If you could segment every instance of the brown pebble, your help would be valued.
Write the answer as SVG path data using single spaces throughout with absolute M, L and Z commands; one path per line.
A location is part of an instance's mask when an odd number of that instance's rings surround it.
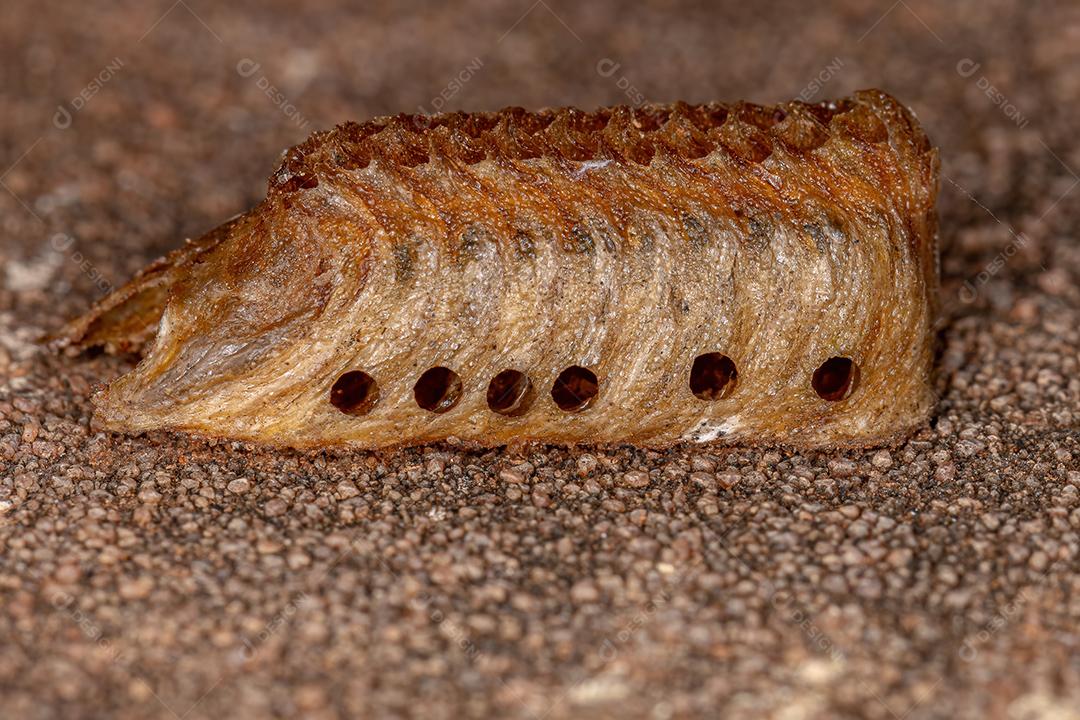
M 81 568 L 77 565 L 68 563 L 60 566 L 55 573 L 55 577 L 58 582 L 65 584 L 72 584 L 78 581 L 82 576 Z
M 160 502 L 162 498 L 162 496 L 156 489 L 153 483 L 143 483 L 140 487 L 138 493 L 138 498 L 143 502 L 149 504 L 156 504 Z
M 360 492 L 354 483 L 350 480 L 343 480 L 337 484 L 336 489 L 338 497 L 344 500 L 358 496 Z
M 570 595 L 571 600 L 576 603 L 588 603 L 595 602 L 600 598 L 600 594 L 595 585 L 589 580 L 582 580 L 577 583 L 571 588 Z
M 935 471 L 934 476 L 935 480 L 942 483 L 949 483 L 954 479 L 956 467 L 952 462 L 941 464 Z
M 500 479 L 505 482 L 515 484 L 521 484 L 525 483 L 526 479 L 522 473 L 514 469 L 505 469 L 499 472 Z
M 121 597 L 128 600 L 146 598 L 150 594 L 154 587 L 154 582 L 152 578 L 144 575 L 136 578 L 121 580 L 118 590 Z
M 587 453 L 580 455 L 577 461 L 577 474 L 581 477 L 587 476 L 596 470 L 599 465 L 599 461 L 594 455 Z
M 829 461 L 827 466 L 831 474 L 837 477 L 848 477 L 855 474 L 857 470 L 857 465 L 851 460 L 844 458 L 837 458 Z
M 742 476 L 736 472 L 723 472 L 716 474 L 717 482 L 724 490 L 729 490 L 741 482 Z
M 715 479 L 712 474 L 706 472 L 696 471 L 697 472 L 692 472 L 689 478 L 691 482 L 700 487 L 709 488 L 713 486 L 715 482 Z
M 691 470 L 695 472 L 700 472 L 711 473 L 715 471 L 716 467 L 716 462 L 710 458 L 698 455 L 693 457 L 691 460 Z
M 250 32 L 246 7 L 194 1 L 156 22 L 173 0 L 155 8 L 115 3 L 65 3 L 62 12 L 5 2 L 5 119 L 0 218 L 0 718 L 168 718 L 265 717 L 633 718 L 754 717 L 1072 717 L 1080 697 L 1080 404 L 1080 187 L 1058 159 L 1080 173 L 1080 137 L 1071 127 L 1079 92 L 1075 3 L 916 4 L 873 12 L 852 1 L 831 15 L 787 1 L 765 12 L 714 3 L 548 3 L 550 10 L 515 2 L 496 10 L 474 1 L 423 17 L 360 3 L 319 6 L 319 23 L 296 23 L 286 32 Z M 941 191 L 940 402 L 924 426 L 894 447 L 842 450 L 682 445 L 656 452 L 616 446 L 481 448 L 444 444 L 385 453 L 290 451 L 162 433 L 126 436 L 95 425 L 91 387 L 129 371 L 134 354 L 53 355 L 34 342 L 86 308 L 151 258 L 259 199 L 269 153 L 319 125 L 412 109 L 402 94 L 421 87 L 425 105 L 477 53 L 498 50 L 445 107 L 622 99 L 626 90 L 713 97 L 701 83 L 714 27 L 727 23 L 726 77 L 759 79 L 757 96 L 796 93 L 823 68 L 836 38 L 848 38 L 842 68 L 804 106 L 827 129 L 843 120 L 844 107 L 820 106 L 876 66 L 887 89 L 924 118 L 949 167 Z M 613 386 L 633 370 L 619 364 L 619 338 L 562 290 L 609 280 L 624 259 L 658 274 L 648 242 L 667 233 L 599 196 L 593 226 L 633 225 L 588 256 L 559 257 L 555 239 L 535 237 L 535 258 L 491 257 L 497 265 L 440 264 L 400 285 L 402 292 L 428 292 L 459 276 L 482 293 L 544 261 L 561 263 L 551 341 L 535 348 L 548 360 L 567 349 L 565 319 L 602 342 L 599 404 L 553 423 L 601 421 Z M 693 116 L 673 106 L 673 124 L 630 110 L 604 131 L 653 133 L 656 164 L 693 145 L 723 153 L 731 138 L 775 149 L 754 171 L 772 197 L 808 215 L 806 252 L 846 253 L 845 218 L 830 216 L 827 186 L 814 198 L 788 197 L 786 185 L 769 189 L 777 162 L 819 172 L 813 151 L 797 157 L 778 142 L 774 115 L 753 106 L 725 107 L 727 136 L 700 136 Z M 648 193 L 651 167 L 626 157 L 601 168 L 606 148 L 574 146 L 572 129 L 456 127 L 448 116 L 443 140 L 468 154 L 492 141 L 527 152 L 554 141 L 582 168 L 582 191 L 603 191 L 605 172 L 633 172 Z M 694 272 L 731 272 L 735 285 L 778 260 L 752 236 L 769 230 L 769 208 L 743 206 L 737 257 L 708 244 L 694 250 Z M 697 401 L 685 386 L 694 354 L 738 346 L 718 324 L 714 348 L 677 348 L 656 337 L 655 367 L 633 369 L 644 384 L 669 380 L 689 411 L 723 416 L 725 401 Z M 649 297 L 647 285 L 610 301 L 678 322 L 722 321 L 727 300 L 695 298 L 690 274 L 678 284 L 684 298 Z M 514 205 L 496 204 L 482 221 L 531 223 L 531 213 L 561 210 L 548 187 Z M 410 185 L 439 190 L 441 172 L 470 173 L 485 194 L 484 164 L 421 165 L 401 170 Z M 61 131 L 50 123 L 57 104 L 70 105 L 118 52 L 124 63 Z M 534 371 L 543 358 L 511 349 L 504 360 L 529 371 L 538 391 L 531 412 L 551 412 L 551 377 Z M 975 73 L 963 78 L 926 26 L 948 42 L 967 31 Z M 685 176 L 694 201 L 685 207 L 712 237 L 710 203 L 701 175 Z M 772 386 L 752 356 L 737 358 L 736 394 Z M 402 196 L 403 218 L 440 240 L 439 207 L 416 207 Z M 361 147 L 345 141 L 317 160 L 321 172 L 367 173 L 345 167 Z M 892 383 L 889 357 L 863 357 L 860 383 Z M 485 376 L 472 364 L 458 368 L 469 401 L 484 407 Z M 320 186 L 282 197 L 327 222 Z M 1031 123 L 1020 129 L 979 85 L 991 82 Z M 262 91 L 271 84 L 312 121 L 302 128 Z M 25 292 L 7 280 L 26 269 L 52 273 L 45 285 Z M 380 376 L 382 414 L 412 389 Z M 596 74 L 602 28 L 617 28 L 612 59 Z M 242 310 L 247 292 L 273 292 L 269 286 L 227 289 L 220 302 Z M 338 49 L 351 41 L 359 73 L 342 71 Z M 315 266 L 324 247 L 306 246 L 291 267 Z M 262 66 L 248 78 L 234 72 L 240 52 Z M 408 131 L 393 134 L 397 155 L 414 152 Z M 57 254 L 52 233 L 68 233 L 75 243 Z M 497 334 L 501 317 L 466 318 Z M 895 150 L 889 141 L 856 148 L 869 155 Z M 628 471 L 648 474 L 641 489 L 624 484 Z M 393 258 L 371 258 L 372 282 Z M 832 352 L 831 338 L 810 337 L 807 344 Z M 222 60 L 220 78 L 206 75 L 210 59 Z M 792 344 L 792 361 L 816 364 Z M 290 270 L 265 266 L 264 280 Z M 1024 32 L 1002 32 L 1002 16 Z M 98 43 L 104 27 L 120 42 Z M 493 428 L 518 420 L 491 416 Z
M 24 425 L 21 437 L 22 443 L 33 443 L 38 438 L 40 429 L 39 425 L 35 422 L 31 422 Z
M 861 514 L 861 508 L 856 505 L 847 505 L 839 507 L 838 511 L 845 517 L 851 519 L 857 519 Z
M 288 503 L 280 498 L 273 498 L 265 503 L 263 507 L 264 514 L 269 517 L 275 517 L 283 515 L 288 510 Z
M 251 487 L 251 485 L 249 481 L 243 478 L 238 478 L 229 482 L 227 486 L 228 491 L 234 494 L 243 494 L 249 491 Z
M 880 470 L 885 470 L 893 466 L 893 461 L 890 451 L 882 449 L 876 452 L 871 459 L 871 464 L 876 468 Z

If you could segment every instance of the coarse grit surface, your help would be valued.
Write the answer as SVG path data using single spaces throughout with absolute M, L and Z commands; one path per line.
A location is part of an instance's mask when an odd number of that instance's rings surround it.
M 874 1 L 739 3 L 517 1 L 418 3 L 11 0 L 0 14 L 0 589 L 0 718 L 508 717 L 513 718 L 1074 718 L 1080 716 L 1080 142 L 1080 6 L 1070 2 Z M 90 389 L 131 368 L 133 358 L 51 356 L 34 342 L 152 259 L 258 201 L 281 150 L 336 122 L 402 111 L 671 101 L 824 99 L 877 85 L 912 106 L 942 154 L 941 231 L 944 248 L 937 414 L 914 438 L 886 450 L 826 452 L 680 447 L 667 452 L 529 447 L 476 452 L 451 444 L 386 454 L 278 452 L 162 434 L 123 438 L 92 424 Z

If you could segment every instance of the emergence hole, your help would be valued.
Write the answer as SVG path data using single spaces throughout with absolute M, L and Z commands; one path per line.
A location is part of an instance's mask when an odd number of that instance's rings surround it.
M 416 402 L 421 408 L 437 413 L 443 413 L 453 408 L 461 398 L 463 388 L 460 377 L 453 371 L 447 368 L 439 366 L 428 369 L 420 377 L 414 387 L 414 394 Z
M 691 390 L 695 396 L 703 400 L 716 400 L 728 396 L 734 389 L 737 376 L 736 366 L 730 358 L 723 354 L 714 352 L 701 355 L 695 358 L 691 370 L 689 384 Z
M 558 376 L 552 388 L 551 395 L 557 406 L 561 409 L 568 412 L 576 412 L 584 410 L 591 405 L 598 393 L 598 381 L 596 375 L 586 368 L 575 365 L 567 368 Z
M 832 357 L 823 363 L 814 373 L 812 379 L 812 386 L 819 396 L 826 400 L 833 401 L 842 400 L 850 396 L 858 384 L 859 374 L 858 366 L 850 359 L 845 357 Z
M 332 387 L 330 393 L 330 401 L 332 405 L 342 412 L 351 415 L 363 415 L 369 412 L 375 405 L 378 399 L 378 387 L 375 379 L 363 371 L 355 370 L 344 373 L 339 377 Z
M 524 373 L 511 369 L 507 369 L 496 375 L 489 384 L 487 391 L 487 401 L 490 408 L 497 413 L 510 416 L 515 416 L 523 414 L 528 410 L 532 403 L 535 395 L 531 381 Z

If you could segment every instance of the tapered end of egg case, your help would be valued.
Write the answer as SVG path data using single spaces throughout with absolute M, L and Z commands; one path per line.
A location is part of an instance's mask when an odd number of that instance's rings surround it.
M 926 421 L 934 405 L 931 379 L 938 280 L 936 231 L 937 154 L 909 110 L 879 90 L 828 103 L 665 105 L 606 108 L 589 113 L 571 109 L 381 118 L 320 133 L 286 153 L 262 204 L 153 264 L 51 339 L 52 346 L 134 352 L 157 330 L 140 365 L 95 397 L 99 419 L 117 431 L 170 429 L 281 446 L 382 448 L 456 438 L 480 446 L 530 441 L 665 447 L 679 442 L 772 444 L 800 447 L 892 444 Z
M 197 239 L 187 240 L 183 246 L 156 260 L 142 270 L 129 282 L 100 299 L 84 314 L 70 321 L 59 330 L 41 339 L 47 346 L 56 351 L 65 350 L 76 352 L 101 346 L 110 354 L 139 353 L 157 332 L 158 324 L 173 287 L 188 273 L 192 265 L 200 263 L 205 255 L 228 237 L 231 231 L 245 216 L 238 215 Z
M 349 285 L 334 266 L 347 258 L 358 259 L 357 253 L 332 253 L 329 246 L 339 234 L 349 232 L 348 222 L 309 208 L 287 208 L 282 200 L 272 198 L 224 228 L 222 241 L 206 247 L 195 262 L 188 263 L 172 282 L 158 322 L 157 333 L 143 360 L 128 374 L 120 378 L 95 397 L 98 419 L 110 428 L 131 431 L 170 428 L 214 434 L 214 428 L 226 428 L 230 436 L 256 437 L 262 427 L 273 425 L 287 403 L 280 393 L 305 381 L 295 373 L 302 357 L 320 354 L 330 327 L 319 321 L 334 291 L 346 292 Z

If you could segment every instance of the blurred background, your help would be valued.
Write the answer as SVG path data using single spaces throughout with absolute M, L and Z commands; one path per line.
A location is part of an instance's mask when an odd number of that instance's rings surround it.
M 911 106 L 943 153 L 945 239 L 984 263 L 1012 239 L 1010 228 L 1032 240 L 1019 249 L 1020 259 L 1045 265 L 1045 239 L 1056 216 L 1043 215 L 1076 179 L 1073 117 L 1080 88 L 1080 8 L 1069 2 L 949 2 L 835 0 L 828 3 L 557 2 L 343 3 L 337 4 L 169 2 L 50 3 L 9 2 L 0 21 L 8 60 L 0 67 L 3 135 L 1 151 L 4 252 L 31 260 L 45 239 L 62 232 L 111 284 L 122 280 L 145 261 L 257 202 L 281 152 L 317 129 L 383 114 L 544 106 L 745 99 L 765 103 L 795 98 L 819 100 L 880 86 Z M 67 311 L 77 311 L 93 275 L 66 262 L 56 273 L 77 290 Z M 984 228 L 988 212 L 1002 221 Z
M 0 705 L 2 717 L 244 717 L 289 716 L 683 717 L 721 712 L 743 717 L 1076 717 L 1079 680 L 1076 596 L 1080 328 L 1080 148 L 1076 128 L 1080 83 L 1080 5 L 1070 1 L 833 0 L 819 3 L 519 0 L 460 2 L 6 1 L 0 19 Z M 931 428 L 892 452 L 796 454 L 773 451 L 539 451 L 524 458 L 438 447 L 384 458 L 360 454 L 338 461 L 160 436 L 118 439 L 90 427 L 89 388 L 131 366 L 123 359 L 66 360 L 43 355 L 33 342 L 164 252 L 258 202 L 283 149 L 337 123 L 390 113 L 675 101 L 829 99 L 866 87 L 882 87 L 912 107 L 942 154 L 943 300 L 940 415 Z M 740 550 L 721 556 L 701 524 L 721 529 Z M 341 556 L 355 536 L 365 552 Z

